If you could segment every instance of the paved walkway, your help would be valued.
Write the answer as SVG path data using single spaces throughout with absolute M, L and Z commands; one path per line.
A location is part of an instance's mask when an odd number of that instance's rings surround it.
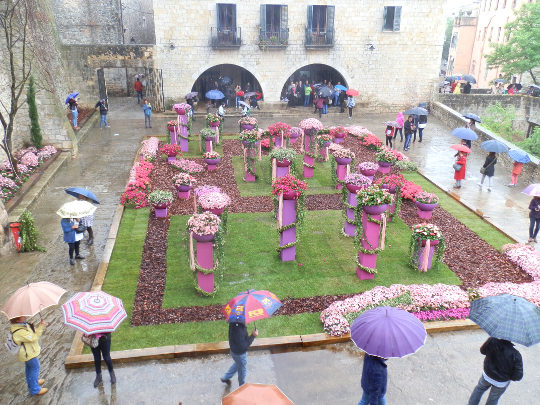
M 164 134 L 165 122 L 169 117 L 153 117 L 153 129 L 144 130 L 142 113 L 133 100 L 111 100 L 110 129 L 93 128 L 80 148 L 80 158 L 71 161 L 62 169 L 32 209 L 37 227 L 41 232 L 40 243 L 47 249 L 47 253 L 16 254 L 0 258 L 3 280 L 0 290 L 0 302 L 4 302 L 11 293 L 26 282 L 49 280 L 65 287 L 71 293 L 89 288 L 102 253 L 113 213 L 128 176 L 135 152 L 143 136 Z M 5 370 L 0 377 L 0 404 L 175 404 L 218 404 L 226 389 L 218 379 L 231 362 L 227 355 L 219 355 L 200 358 L 121 365 L 117 366 L 118 383 L 112 391 L 106 371 L 104 388 L 92 388 L 93 369 L 65 371 L 63 361 L 70 348 L 73 330 L 63 327 L 60 310 L 56 308 L 45 312 L 44 317 L 50 325 L 42 339 L 42 375 L 51 391 L 43 397 L 31 398 L 27 395 L 23 366 L 1 349 L 0 359 Z M 480 374 L 482 357 L 477 350 L 486 336 L 482 331 L 441 334 L 428 338 L 426 346 L 413 356 L 389 362 L 389 403 L 454 405 L 465 403 Z M 296 404 L 316 404 L 357 403 L 360 397 L 361 357 L 351 343 L 309 350 L 285 352 L 263 351 L 250 353 L 248 381 L 278 384 Z M 522 241 L 526 236 L 526 208 L 529 200 L 517 190 L 503 187 L 507 177 L 497 166 L 494 190 L 490 193 L 475 186 L 484 154 L 475 149 L 469 163 L 468 178 L 459 192 L 463 200 L 495 219 L 506 232 Z M 62 241 L 59 220 L 54 213 L 59 206 L 70 198 L 62 191 L 65 187 L 86 185 L 98 195 L 102 203 L 96 212 L 95 243 L 90 249 L 83 245 L 82 252 L 87 258 L 71 267 L 67 259 L 67 247 Z M 443 125 L 435 119 L 430 119 L 423 144 L 414 143 L 409 153 L 427 176 L 445 188 L 452 186 L 452 151 L 447 147 L 455 141 Z M 540 392 L 537 382 L 540 377 L 540 368 L 536 360 L 540 355 L 540 346 L 520 349 L 525 360 L 525 378 L 523 382 L 511 385 L 500 404 L 535 403 Z M 382 121 L 394 118 L 394 114 L 365 114 L 357 112 L 352 121 L 336 114 L 322 118 L 326 125 L 362 124 L 382 136 Z M 305 116 L 264 117 L 260 122 L 263 127 L 280 119 L 294 125 Z M 237 129 L 236 118 L 226 120 L 225 132 L 233 132 Z M 202 119 L 195 122 L 195 129 L 199 129 L 203 123 Z

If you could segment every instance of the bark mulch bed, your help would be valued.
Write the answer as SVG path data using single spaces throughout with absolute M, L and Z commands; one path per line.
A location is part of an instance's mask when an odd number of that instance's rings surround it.
M 221 309 L 222 305 L 195 306 L 174 308 L 162 308 L 163 296 L 165 291 L 167 238 L 169 226 L 169 218 L 157 220 L 151 212 L 144 247 L 131 324 L 135 326 L 145 325 L 216 320 L 224 318 Z M 505 258 L 503 254 L 499 252 L 442 208 L 437 207 L 430 222 L 439 226 L 445 236 L 446 248 L 443 260 L 448 266 L 462 281 L 462 288 L 478 287 L 488 282 L 507 282 L 522 283 L 532 281 L 531 277 Z M 233 202 L 229 211 L 234 213 L 251 212 L 270 212 L 273 208 L 271 196 L 249 197 L 241 197 L 234 177 L 231 156 L 243 154 L 240 143 L 234 140 L 223 140 L 224 156 L 217 171 L 200 173 L 196 177 L 200 184 L 218 186 L 231 197 Z M 176 192 L 171 179 L 178 172 L 163 161 L 158 159 L 150 176 L 152 189 L 162 189 L 171 191 L 175 196 L 173 203 L 169 209 L 170 215 L 188 215 L 193 213 L 193 200 L 181 200 L 176 197 Z M 334 302 L 356 294 L 347 294 L 284 299 L 278 315 L 320 312 Z M 339 193 L 329 195 L 309 195 L 306 199 L 307 210 L 341 209 L 341 202 Z M 345 146 L 353 150 L 357 155 L 356 162 L 373 161 L 375 152 L 368 150 L 357 143 L 354 138 L 350 137 L 345 141 Z M 408 226 L 421 222 L 416 214 L 416 206 L 410 201 L 403 201 L 400 216 Z M 192 160 L 204 165 L 202 158 Z M 297 143 L 293 147 L 298 151 L 301 145 Z

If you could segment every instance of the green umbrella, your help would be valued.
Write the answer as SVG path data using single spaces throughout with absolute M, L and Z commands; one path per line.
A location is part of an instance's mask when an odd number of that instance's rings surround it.
M 508 294 L 486 297 L 472 302 L 469 317 L 492 337 L 507 340 L 527 346 L 532 346 L 540 341 L 540 308 L 523 298 Z

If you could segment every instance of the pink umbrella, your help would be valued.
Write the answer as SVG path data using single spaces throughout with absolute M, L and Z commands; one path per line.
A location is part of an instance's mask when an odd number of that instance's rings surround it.
M 522 191 L 524 194 L 535 197 L 539 197 L 540 195 L 540 183 L 536 183 L 528 186 L 524 189 Z
M 7 301 L 2 308 L 1 311 L 5 313 L 9 319 L 24 316 L 31 317 L 47 307 L 58 304 L 59 300 L 66 290 L 50 282 L 43 281 L 28 284 L 18 289 Z
M 119 325 L 128 316 L 123 306 L 122 300 L 101 291 L 93 291 L 91 292 L 79 292 L 62 305 L 62 309 L 64 316 L 64 323 L 87 334 L 104 333 L 115 331 Z

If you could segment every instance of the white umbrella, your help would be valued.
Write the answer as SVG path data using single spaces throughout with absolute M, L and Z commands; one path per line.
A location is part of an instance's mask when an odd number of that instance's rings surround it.
M 92 204 L 85 201 L 78 200 L 76 201 L 71 201 L 62 205 L 56 214 L 63 218 L 79 218 L 87 216 L 93 214 L 97 208 Z

